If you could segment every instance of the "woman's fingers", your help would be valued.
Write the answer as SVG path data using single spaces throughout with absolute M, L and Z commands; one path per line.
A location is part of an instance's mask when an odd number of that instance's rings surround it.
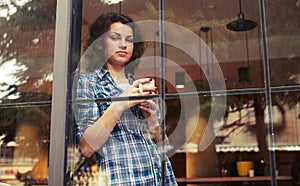
M 140 94 L 144 94 L 146 92 L 150 92 L 151 94 L 156 91 L 157 91 L 157 87 L 155 87 L 155 84 L 153 79 L 149 78 L 141 78 L 143 79 L 139 79 L 134 82 L 132 86 L 135 88 L 138 88 Z
M 150 95 L 157 94 L 157 87 L 153 86 L 147 85 L 144 86 L 145 83 L 149 83 L 151 80 L 151 78 L 141 78 L 143 79 L 139 79 L 134 82 L 129 89 L 120 95 L 121 97 L 123 96 L 127 97 L 128 96 L 138 96 L 142 95 L 145 96 Z M 131 107 L 135 105 L 141 104 L 148 100 L 128 100 L 127 105 L 128 108 Z M 146 112 L 148 111 L 149 113 L 149 110 L 145 110 Z
M 143 84 L 148 83 L 153 79 L 150 78 L 143 78 L 139 79 L 133 82 L 133 84 L 136 88 L 137 86 L 138 88 L 139 84 Z
M 158 107 L 155 101 L 151 100 L 146 100 L 146 101 L 142 103 L 139 107 L 141 109 L 144 116 L 148 122 L 150 127 L 152 128 L 157 125 L 157 113 Z
M 149 112 L 154 112 L 156 113 L 158 109 L 157 101 L 156 103 L 155 100 L 149 99 L 151 100 L 146 100 L 142 103 L 141 104 L 142 109 Z

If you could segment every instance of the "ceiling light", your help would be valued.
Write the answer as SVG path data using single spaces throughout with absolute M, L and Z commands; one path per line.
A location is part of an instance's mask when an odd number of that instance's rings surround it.
M 116 4 L 120 2 L 122 2 L 122 0 L 101 0 L 101 2 L 103 2 L 104 4 L 113 5 L 111 4 Z
M 235 31 L 246 31 L 254 29 L 257 25 L 257 23 L 255 21 L 249 20 L 244 19 L 244 15 L 242 11 L 242 7 L 241 0 L 239 0 L 240 11 L 238 15 L 238 19 L 227 24 L 226 26 L 228 30 Z

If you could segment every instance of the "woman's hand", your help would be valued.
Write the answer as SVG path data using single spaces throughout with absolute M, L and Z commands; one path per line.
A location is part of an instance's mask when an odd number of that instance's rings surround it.
M 159 126 L 157 115 L 158 109 L 159 109 L 158 104 L 158 100 L 156 99 L 153 100 L 151 99 L 147 100 L 143 100 L 145 101 L 138 107 L 142 110 L 143 115 L 146 119 L 150 127 L 150 130 L 154 129 L 155 127 Z
M 138 96 L 142 95 L 144 96 L 151 95 L 155 92 L 157 91 L 157 87 L 153 86 L 142 86 L 143 95 L 140 91 L 141 91 L 140 84 L 145 84 L 150 82 L 151 80 L 151 78 L 143 78 L 135 81 L 126 91 L 122 93 L 119 97 L 123 97 Z M 128 109 L 133 106 L 144 103 L 146 101 L 144 100 L 130 100 L 126 101 L 121 101 L 115 102 L 116 104 L 114 105 L 116 105 L 115 109 L 120 109 L 123 111 Z
M 145 100 L 139 107 L 141 110 L 149 125 L 150 131 L 155 142 L 158 143 L 160 142 L 160 126 L 158 121 L 157 114 L 159 108 L 158 103 L 158 99 L 153 99 L 155 100 L 150 99 L 149 100 Z

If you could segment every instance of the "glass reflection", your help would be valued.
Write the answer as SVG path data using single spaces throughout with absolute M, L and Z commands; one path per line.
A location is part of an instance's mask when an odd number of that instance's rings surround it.
M 289 92 L 287 91 L 283 93 L 273 93 L 272 96 L 272 123 L 274 130 L 275 144 L 270 144 L 271 148 L 275 150 L 283 151 L 300 151 L 300 128 L 299 126 L 300 122 L 299 118 L 300 114 L 299 112 L 300 100 L 300 92 Z M 270 121 L 269 117 L 265 117 L 265 123 L 270 125 Z
M 35 181 L 43 183 L 47 183 L 48 165 L 49 132 L 50 124 L 50 111 L 51 107 L 47 106 L 43 107 L 10 108 L 1 109 L 0 116 L 0 128 L 1 134 L 0 141 L 1 145 L 0 160 L 0 168 L 1 170 L 0 179 L 6 181 L 16 184 L 25 183 L 35 183 Z
M 299 38 L 300 28 L 300 23 L 299 2 L 293 1 L 287 2 L 282 0 L 277 2 L 269 1 L 265 3 L 266 7 L 266 12 L 268 40 L 268 49 L 270 62 L 271 80 L 272 86 L 299 85 L 299 77 L 300 72 L 299 59 L 300 53 L 298 49 L 300 46 Z M 276 13 L 276 18 L 271 17 Z
M 8 14 L 2 16 L 0 21 L 1 23 L 0 35 L 1 39 L 0 48 L 0 54 L 1 86 L 1 95 L 4 96 L 15 91 L 15 93 L 26 92 L 39 92 L 49 94 L 51 94 L 52 86 L 52 69 L 54 45 L 55 8 L 56 2 L 52 0 L 46 3 L 41 2 L 23 1 L 8 1 L 1 5 L 2 11 L 7 10 Z M 18 94 L 14 95 L 11 95 L 8 99 L 18 98 Z M 16 90 L 10 90 L 11 85 L 18 89 Z
M 54 50 L 54 38 L 55 24 L 56 4 L 55 0 L 46 1 L 24 0 L 9 0 L 0 2 L 0 104 L 0 141 L 1 145 L 0 160 L 0 181 L 14 185 L 25 184 L 47 184 L 48 174 L 48 156 L 51 102 L 52 86 L 52 69 Z
M 186 122 L 192 116 L 187 112 L 192 112 L 192 108 L 182 108 L 180 100 L 173 97 L 177 93 L 190 93 L 188 84 L 192 82 L 198 92 L 203 91 L 207 92 L 211 91 L 205 76 L 215 74 L 215 66 L 210 63 L 211 56 L 214 56 L 223 73 L 226 87 L 219 87 L 219 90 L 229 90 L 227 97 L 226 112 L 219 120 L 214 122 L 215 139 L 207 152 L 199 152 L 196 145 L 200 140 L 205 121 L 200 121 L 188 141 L 191 148 L 189 153 L 186 148 L 176 151 L 171 158 L 173 163 L 176 176 L 197 178 L 205 176 L 238 176 L 236 161 L 242 157 L 251 158 L 254 162 L 255 176 L 270 176 L 270 166 L 269 151 L 275 148 L 278 159 L 278 168 L 281 175 L 290 175 L 289 167 L 299 154 L 297 148 L 299 135 L 297 126 L 298 120 L 298 95 L 288 96 L 284 93 L 280 94 L 279 99 L 277 94 L 273 94 L 274 107 L 271 120 L 265 101 L 265 86 L 264 71 L 261 42 L 259 6 L 259 1 L 253 1 L 247 0 L 243 1 L 243 12 L 249 20 L 257 22 L 257 27 L 246 32 L 233 32 L 225 28 L 227 24 L 236 20 L 239 11 L 238 0 L 226 1 L 198 1 L 191 3 L 187 1 L 175 1 L 165 0 L 164 20 L 180 25 L 196 34 L 203 42 L 208 50 L 200 50 L 199 43 L 195 42 L 187 42 L 186 36 L 179 32 L 173 35 L 168 32 L 164 33 L 166 41 L 165 45 L 166 71 L 167 78 L 165 91 L 169 97 L 165 100 L 167 107 L 166 119 L 168 134 L 172 134 L 176 127 L 183 111 Z M 299 85 L 298 54 L 295 50 L 299 44 L 298 39 L 299 18 L 298 13 L 299 3 L 282 1 L 266 1 L 268 38 L 270 54 L 271 86 L 294 85 Z M 91 22 L 98 14 L 113 11 L 120 11 L 124 14 L 132 17 L 136 20 L 158 19 L 159 14 L 157 1 L 125 1 L 121 4 L 108 5 L 95 1 L 83 2 L 83 39 Z M 159 57 L 159 38 L 156 29 L 150 34 L 146 35 L 152 40 L 148 44 L 145 58 L 141 61 L 140 70 L 137 75 L 141 77 L 146 74 L 156 77 L 160 70 Z M 190 55 L 174 45 L 168 43 L 172 37 L 179 41 L 183 41 L 197 58 L 193 59 Z M 183 68 L 185 72 L 185 87 L 181 89 L 176 89 L 176 73 L 182 71 Z M 181 147 L 185 145 L 187 126 L 180 133 L 171 139 Z M 213 171 L 203 173 L 200 166 L 196 166 L 200 161 L 212 163 L 204 167 Z M 275 144 L 270 144 L 268 136 L 272 135 L 268 129 L 273 125 L 275 134 Z M 287 151 L 291 151 L 289 162 L 280 163 Z M 76 160 L 77 150 L 72 142 L 70 153 Z M 208 99 L 200 103 L 200 107 L 211 106 L 210 100 Z M 282 16 L 277 16 L 274 22 L 269 21 L 277 10 Z M 214 157 L 213 162 L 201 157 Z M 240 155 L 239 151 L 252 151 L 246 154 Z M 287 147 L 285 143 L 291 143 L 296 146 Z M 99 10 L 96 15 L 91 9 Z M 275 89 L 268 87 L 275 91 L 280 91 L 284 89 Z M 213 55 L 207 55 L 207 51 L 211 51 Z M 199 61 L 203 66 L 196 66 Z M 176 162 L 180 162 L 184 165 L 179 166 Z M 293 140 L 290 134 L 293 130 Z M 171 63 L 178 65 L 174 68 Z M 159 78 L 155 81 L 159 83 Z M 219 172 L 215 172 L 217 168 Z

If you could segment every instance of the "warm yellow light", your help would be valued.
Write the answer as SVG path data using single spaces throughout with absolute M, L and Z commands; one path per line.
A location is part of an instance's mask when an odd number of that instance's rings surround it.
M 111 4 L 116 4 L 122 1 L 123 0 L 101 0 L 104 4 L 113 5 Z

